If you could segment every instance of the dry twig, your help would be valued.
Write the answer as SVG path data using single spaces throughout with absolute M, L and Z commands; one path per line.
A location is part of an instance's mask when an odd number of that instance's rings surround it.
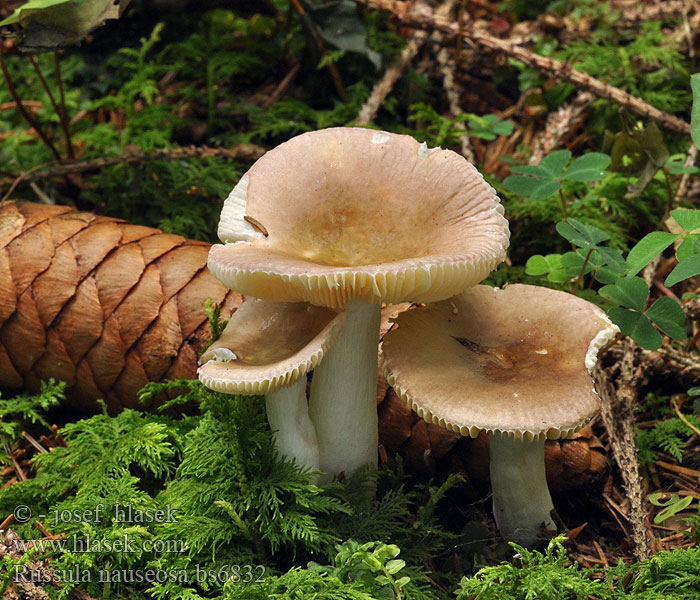
M 413 38 L 403 50 L 396 62 L 387 69 L 379 82 L 374 87 L 370 95 L 360 110 L 357 118 L 355 122 L 356 125 L 365 125 L 371 122 L 376 116 L 379 109 L 383 104 L 396 83 L 407 69 L 423 45 L 427 37 L 426 31 L 418 31 Z
M 75 173 L 98 170 L 118 164 L 127 163 L 138 163 L 159 160 L 176 160 L 186 158 L 193 158 L 224 157 L 247 162 L 253 162 L 262 156 L 266 151 L 263 147 L 251 144 L 243 144 L 230 148 L 221 148 L 202 146 L 195 146 L 168 148 L 147 152 L 134 152 L 112 157 L 63 164 L 42 170 L 42 166 L 36 167 L 27 173 L 19 174 L 10 184 L 13 190 L 20 182 L 32 182 L 43 179 L 49 179 Z M 0 180 L 0 185 L 6 185 L 10 182 Z
M 570 102 L 563 105 L 557 110 L 549 115 L 547 119 L 545 129 L 539 137 L 535 141 L 529 163 L 534 165 L 539 164 L 543 157 L 557 147 L 562 139 L 570 130 L 594 100 L 594 96 L 590 92 L 582 91 Z

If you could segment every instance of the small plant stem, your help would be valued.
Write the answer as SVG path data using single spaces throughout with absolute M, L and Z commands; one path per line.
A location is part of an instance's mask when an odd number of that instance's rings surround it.
M 698 329 L 698 331 L 693 335 L 686 348 L 685 351 L 687 353 L 691 351 L 700 338 L 700 329 Z
M 54 155 L 59 162 L 63 162 L 61 157 L 53 144 L 41 128 L 38 123 L 28 112 L 23 105 L 19 97 L 8 69 L 2 52 L 0 52 L 0 68 L 2 71 L 10 93 L 14 100 L 19 111 L 32 128 L 34 129 L 41 139 Z
M 560 187 L 559 192 L 560 200 L 561 202 L 563 219 L 566 220 L 568 217 L 567 203 L 564 196 L 562 191 Z
M 582 286 L 586 268 L 590 258 L 594 249 L 590 248 L 586 256 L 580 272 L 577 279 L 573 292 L 576 292 L 579 287 Z
M 693 425 L 681 411 L 676 400 L 672 398 L 671 403 L 672 407 L 680 420 L 696 434 L 700 435 L 700 429 Z
M 57 84 L 59 92 L 59 97 L 61 110 L 59 114 L 66 139 L 68 153 L 70 158 L 74 161 L 75 157 L 74 146 L 73 148 L 70 132 L 70 126 L 65 99 L 64 87 L 62 79 L 62 74 L 59 55 L 57 51 L 54 52 L 55 74 Z
M 66 142 L 66 149 L 69 157 L 72 161 L 75 157 L 68 130 L 68 126 L 64 114 L 57 103 L 51 90 L 39 66 L 35 56 L 30 54 L 29 59 L 43 87 L 47 94 L 56 114 L 59 118 Z

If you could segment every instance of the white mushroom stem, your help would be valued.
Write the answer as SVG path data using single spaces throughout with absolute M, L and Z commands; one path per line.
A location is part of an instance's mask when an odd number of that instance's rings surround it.
M 531 545 L 537 541 L 546 538 L 543 531 L 556 529 L 551 516 L 553 506 L 546 479 L 544 455 L 544 440 L 537 440 L 530 442 L 524 439 L 516 439 L 506 434 L 491 434 L 490 439 L 490 470 L 493 499 L 493 513 L 500 532 L 506 538 L 524 545 Z
M 265 395 L 266 410 L 268 421 L 272 430 L 276 447 L 280 454 L 286 458 L 295 459 L 300 466 L 308 468 L 313 471 L 320 471 L 319 452 L 315 429 L 309 418 L 306 394 L 306 377 L 300 377 L 297 382 Z
M 377 360 L 381 306 L 358 301 L 346 306 L 347 322 L 341 331 L 335 344 L 314 371 L 310 395 L 309 412 L 317 433 L 320 455 L 321 471 L 330 476 L 344 472 L 348 477 L 363 466 L 377 467 L 378 422 L 376 402 Z

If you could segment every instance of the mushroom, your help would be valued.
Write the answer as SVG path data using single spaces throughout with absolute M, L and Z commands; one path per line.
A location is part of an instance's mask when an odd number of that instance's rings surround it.
M 318 436 L 322 472 L 350 474 L 364 465 L 377 465 L 376 377 L 380 311 L 382 303 L 443 300 L 479 282 L 504 259 L 509 236 L 507 221 L 495 192 L 463 157 L 449 150 L 429 149 L 408 136 L 357 128 L 332 128 L 299 135 L 268 152 L 249 169 L 226 200 L 217 232 L 224 244 L 211 247 L 208 267 L 226 286 L 255 297 L 288 302 L 306 301 L 319 306 L 346 309 L 347 323 L 334 347 L 314 372 L 309 411 Z
M 346 319 L 344 314 L 325 308 L 302 303 L 279 303 L 247 298 L 231 317 L 221 336 L 201 355 L 198 375 L 204 386 L 220 392 L 245 395 L 264 394 L 268 421 L 273 432 L 275 444 L 280 454 L 313 471 L 320 471 L 318 444 L 315 431 L 309 418 L 306 394 L 306 373 L 315 367 L 335 341 Z
M 396 327 L 384 337 L 382 351 L 382 366 L 388 381 L 404 401 L 425 420 L 473 438 L 483 429 L 490 434 L 490 468 L 495 520 L 503 536 L 530 545 L 543 535 L 543 530 L 555 529 L 551 516 L 553 506 L 545 477 L 544 440 L 566 437 L 581 428 L 600 407 L 591 376 L 600 349 L 614 337 L 618 329 L 597 306 L 568 293 L 530 285 L 514 284 L 501 289 L 478 285 L 447 301 L 402 313 L 395 321 Z

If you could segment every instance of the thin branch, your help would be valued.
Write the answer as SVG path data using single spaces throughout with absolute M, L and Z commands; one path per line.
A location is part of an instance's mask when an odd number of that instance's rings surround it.
M 45 144 L 51 151 L 59 162 L 63 162 L 62 158 L 51 141 L 48 138 L 37 122 L 24 107 L 14 86 L 14 83 L 8 69 L 2 52 L 0 50 L 0 68 L 2 71 L 10 93 L 14 100 L 18 109 L 24 118 L 36 132 Z
M 20 182 L 29 182 L 63 176 L 67 174 L 98 170 L 118 164 L 146 162 L 156 160 L 175 160 L 185 158 L 195 158 L 224 157 L 245 162 L 253 162 L 262 156 L 266 151 L 263 147 L 251 144 L 243 144 L 230 148 L 198 147 L 193 146 L 187 147 L 166 148 L 149 152 L 139 152 L 126 154 L 118 156 L 63 164 L 43 170 L 41 165 L 26 173 L 17 175 L 10 185 L 14 189 Z M 0 181 L 0 185 L 7 185 L 7 181 Z
M 634 96 L 625 91 L 605 83 L 583 72 L 574 70 L 570 65 L 555 59 L 541 56 L 508 41 L 502 40 L 482 31 L 467 28 L 463 33 L 463 38 L 490 50 L 503 54 L 520 61 L 529 66 L 588 90 L 597 96 L 611 101 L 633 112 L 646 117 L 669 129 L 686 135 L 690 135 L 690 125 L 685 121 L 653 106 L 640 98 Z M 411 6 L 408 2 L 393 0 L 355 0 L 360 4 L 376 9 L 392 13 L 403 24 L 410 27 L 438 30 L 450 36 L 458 36 L 460 27 L 448 19 L 434 14 L 429 8 L 422 5 Z
M 427 38 L 427 33 L 423 31 L 418 31 L 415 36 L 402 51 L 399 57 L 385 72 L 381 80 L 376 83 L 370 95 L 361 108 L 355 121 L 355 125 L 365 125 L 371 122 L 375 118 L 377 113 L 398 80 L 408 68 Z
M 550 114 L 547 118 L 545 129 L 542 133 L 536 140 L 533 146 L 532 154 L 529 160 L 529 164 L 538 165 L 542 158 L 547 154 L 557 147 L 563 138 L 570 130 L 594 100 L 594 96 L 589 92 L 579 92 L 577 96 L 570 102 L 566 103 Z
M 49 98 L 51 104 L 58 118 L 64 133 L 64 137 L 66 141 L 66 148 L 69 159 L 74 160 L 75 156 L 74 149 L 72 145 L 68 128 L 68 124 L 64 114 L 57 103 L 51 90 L 39 66 L 35 56 L 30 54 L 29 59 L 41 83 Z
M 66 140 L 68 153 L 71 160 L 75 160 L 75 154 L 71 139 L 68 115 L 66 106 L 64 89 L 58 51 L 54 51 L 55 75 L 59 92 L 60 105 L 61 109 L 58 113 L 60 118 Z

